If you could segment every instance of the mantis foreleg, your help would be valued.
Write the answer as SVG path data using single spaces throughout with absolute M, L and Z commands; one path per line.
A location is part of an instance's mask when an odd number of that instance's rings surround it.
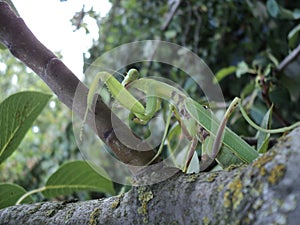
M 161 155 L 163 148 L 168 132 L 169 128 L 172 115 L 173 110 L 173 106 L 171 105 L 170 104 L 168 116 L 166 120 L 165 128 L 162 140 L 159 148 L 156 154 L 152 159 L 149 163 L 148 161 L 148 165 L 155 161 L 158 157 L 159 156 Z
M 99 81 L 102 81 L 106 86 L 109 91 L 113 97 L 115 99 L 124 107 L 131 111 L 135 115 L 137 119 L 141 123 L 145 123 L 152 118 L 154 114 L 157 110 L 157 99 L 154 97 L 150 97 L 147 100 L 146 108 L 113 76 L 107 72 L 99 72 L 95 77 L 90 87 L 87 97 L 87 107 L 84 116 L 81 128 L 80 129 L 80 140 L 82 141 L 83 126 L 86 121 L 87 117 L 89 111 L 93 111 L 92 108 L 94 97 L 97 94 L 99 86 Z M 135 69 L 131 69 L 128 73 L 123 82 L 124 85 L 128 85 L 131 82 L 138 77 L 138 73 Z

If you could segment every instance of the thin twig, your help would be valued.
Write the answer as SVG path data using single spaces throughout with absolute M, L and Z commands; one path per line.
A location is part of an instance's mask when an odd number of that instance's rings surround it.
M 161 30 L 164 31 L 166 30 L 175 14 L 178 9 L 181 2 L 181 0 L 175 0 L 175 4 L 174 2 L 173 5 L 172 5 L 170 10 L 167 16 L 167 18 L 164 24 L 162 25 Z
M 277 68 L 277 72 L 282 72 L 285 68 L 287 66 L 291 63 L 299 56 L 300 52 L 300 45 L 298 45 L 298 47 L 293 50 L 278 66 Z

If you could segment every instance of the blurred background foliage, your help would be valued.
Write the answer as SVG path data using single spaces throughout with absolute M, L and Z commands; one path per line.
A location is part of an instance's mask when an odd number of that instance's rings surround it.
M 21 144 L 11 157 L 8 158 L 4 163 L 0 165 L 0 182 L 6 182 L 19 184 L 27 190 L 30 190 L 41 187 L 45 181 L 61 164 L 67 160 L 81 158 L 74 139 L 71 121 L 72 114 L 54 95 L 45 108 L 34 123 L 33 127 L 29 131 Z M 0 87 L 1 91 L 0 102 L 10 95 L 17 92 L 27 90 L 44 92 L 52 94 L 52 92 L 40 78 L 19 61 L 12 57 L 8 50 L 1 50 L 0 59 L 0 79 L 1 77 Z M 34 196 L 39 200 L 40 196 Z
M 88 25 L 83 22 L 83 16 L 93 17 L 99 26 L 99 38 L 84 56 L 85 69 L 102 54 L 124 43 L 140 40 L 154 39 L 172 42 L 188 48 L 201 57 L 218 77 L 225 98 L 228 102 L 236 96 L 243 97 L 247 108 L 253 119 L 259 123 L 269 107 L 274 104 L 275 108 L 273 122 L 274 126 L 286 125 L 300 119 L 299 95 L 300 91 L 300 70 L 294 69 L 294 73 L 289 73 L 290 70 L 276 71 L 278 64 L 294 49 L 300 44 L 299 34 L 300 2 L 289 0 L 274 1 L 228 0 L 223 1 L 215 0 L 172 0 L 164 1 L 110 0 L 112 7 L 106 18 L 100 17 L 96 9 L 78 12 L 71 20 L 77 29 L 85 29 L 88 33 Z M 18 151 L 0 167 L 1 174 L 0 182 L 14 182 L 24 187 L 28 190 L 39 187 L 41 182 L 53 172 L 65 160 L 81 158 L 74 139 L 71 122 L 71 112 L 53 96 L 48 106 L 38 118 L 33 127 L 21 144 Z M 0 85 L 2 93 L 0 97 L 1 101 L 13 93 L 23 90 L 35 90 L 52 93 L 40 79 L 11 56 L 8 51 L 1 50 L 0 59 Z M 199 96 L 195 89 L 181 72 L 159 64 L 153 64 L 151 70 L 155 74 L 170 78 L 182 86 L 197 100 L 202 101 L 203 96 Z M 256 133 L 238 115 L 233 117 L 230 123 L 231 128 L 241 135 L 252 136 Z M 143 65 L 138 63 L 137 68 L 143 71 Z
M 281 126 L 289 124 L 300 119 L 298 103 L 300 90 L 300 74 L 289 74 L 285 71 L 276 71 L 278 64 L 295 48 L 299 45 L 300 1 L 284 1 L 228 0 L 224 1 L 214 0 L 193 0 L 189 1 L 177 0 L 162 1 L 110 0 L 112 7 L 107 17 L 102 20 L 98 20 L 99 28 L 99 40 L 95 42 L 85 59 L 87 67 L 100 55 L 124 43 L 141 40 L 154 39 L 171 42 L 188 48 L 201 57 L 214 73 L 218 76 L 225 99 L 230 102 L 235 96 L 243 97 L 247 108 L 255 121 L 259 124 L 268 108 L 274 103 L 274 126 Z M 182 86 L 187 88 L 188 93 L 194 98 L 201 102 L 201 98 L 194 87 L 189 84 L 190 80 L 177 71 L 165 66 L 153 64 L 151 68 L 147 68 L 152 74 L 160 75 L 171 79 Z M 246 136 L 253 135 L 255 131 L 242 120 L 236 117 L 231 127 L 240 134 Z M 134 65 L 143 72 L 143 65 Z

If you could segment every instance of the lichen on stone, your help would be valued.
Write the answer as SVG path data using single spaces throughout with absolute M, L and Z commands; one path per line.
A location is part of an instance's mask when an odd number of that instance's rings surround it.
M 187 180 L 187 182 L 191 183 L 192 182 L 196 181 L 199 176 L 199 174 L 189 174 Z
M 204 217 L 202 220 L 202 224 L 205 225 L 210 225 L 211 222 L 209 218 L 208 217 Z
M 215 180 L 218 175 L 217 173 L 212 173 L 208 175 L 207 180 L 207 181 L 211 183 L 212 182 Z
M 97 224 L 96 219 L 99 214 L 100 210 L 100 208 L 95 208 L 90 215 L 89 225 L 96 225 Z
M 284 175 L 286 170 L 286 166 L 283 164 L 279 164 L 275 166 L 270 172 L 269 177 L 268 175 L 268 180 L 269 184 L 273 185 L 277 183 Z
M 228 188 L 224 194 L 223 198 L 224 200 L 224 206 L 227 208 L 231 208 L 236 209 L 240 204 L 243 199 L 244 196 L 242 191 L 243 187 L 243 185 L 241 179 L 238 177 L 236 177 L 232 182 L 228 184 Z
M 120 194 L 122 195 L 117 196 L 115 201 L 111 203 L 111 209 L 113 209 L 117 208 L 120 204 L 121 198 L 123 198 L 124 194 Z
M 151 190 L 149 190 L 145 187 L 139 187 L 138 190 L 138 199 L 141 203 L 141 205 L 138 209 L 138 213 L 142 215 L 143 215 L 143 222 L 144 224 L 148 223 L 148 218 L 146 216 L 148 213 L 148 204 L 151 199 L 153 199 L 154 196 Z

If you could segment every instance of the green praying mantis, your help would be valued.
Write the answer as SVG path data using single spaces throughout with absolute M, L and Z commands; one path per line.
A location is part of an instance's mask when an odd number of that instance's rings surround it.
M 218 120 L 213 113 L 188 96 L 181 90 L 165 82 L 150 78 L 139 78 L 139 72 L 135 69 L 130 69 L 121 84 L 114 76 L 107 72 L 99 72 L 94 79 L 90 87 L 87 97 L 87 108 L 84 116 L 80 133 L 80 139 L 82 139 L 82 129 L 87 118 L 88 111 L 93 111 L 92 107 L 94 97 L 98 92 L 98 87 L 99 81 L 103 82 L 114 99 L 121 105 L 130 111 L 134 118 L 133 121 L 139 124 L 147 124 L 155 115 L 160 109 L 162 99 L 169 102 L 170 108 L 165 127 L 161 143 L 154 158 L 147 164 L 151 164 L 161 154 L 167 135 L 172 132 L 169 128 L 172 115 L 176 118 L 181 129 L 181 133 L 190 141 L 185 156 L 185 164 L 179 169 L 186 173 L 197 148 L 198 142 L 202 143 L 200 167 L 202 171 L 208 168 L 215 159 L 223 168 L 229 166 L 233 163 L 240 162 L 250 163 L 258 157 L 259 153 L 251 146 L 226 126 L 227 121 L 235 108 L 239 105 L 243 116 L 253 127 L 263 132 L 270 133 L 275 133 L 284 132 L 294 128 L 299 125 L 299 122 L 291 126 L 278 129 L 265 129 L 255 124 L 248 116 L 243 107 L 239 98 L 235 98 L 230 105 L 221 121 Z M 144 104 L 140 101 L 129 91 L 129 87 L 139 91 L 144 94 L 146 100 Z

